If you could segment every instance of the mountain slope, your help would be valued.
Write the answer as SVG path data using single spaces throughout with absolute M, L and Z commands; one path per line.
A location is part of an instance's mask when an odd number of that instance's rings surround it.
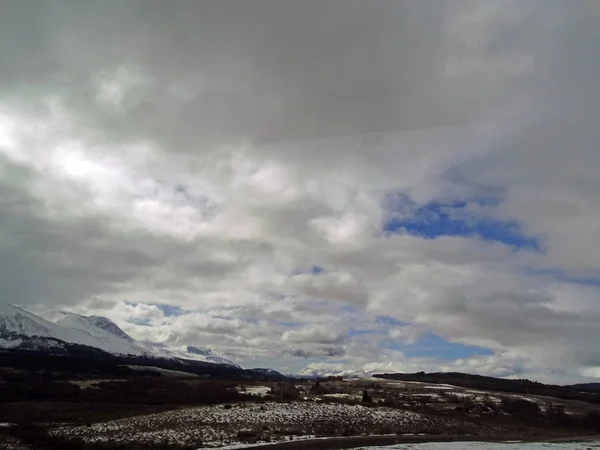
M 254 368 L 252 369 L 248 369 L 252 372 L 263 375 L 267 376 L 273 379 L 284 379 L 287 377 L 285 376 L 279 372 L 273 369 L 265 368 Z
M 101 316 L 86 316 L 65 312 L 50 313 L 52 322 L 14 306 L 0 303 L 0 348 L 23 349 L 65 353 L 67 349 L 64 343 L 96 348 L 114 355 L 131 356 L 150 358 L 180 359 L 231 366 L 239 368 L 241 367 L 210 349 L 203 349 L 191 346 L 171 347 L 158 343 L 137 341 L 127 334 L 117 325 L 109 319 Z
M 63 317 L 56 321 L 55 324 L 65 328 L 79 331 L 95 341 L 86 345 L 94 346 L 110 353 L 115 354 L 145 356 L 151 356 L 151 352 L 139 345 L 129 336 L 125 333 L 112 322 L 107 319 L 103 321 L 98 321 L 96 315 L 93 320 L 89 320 L 92 318 L 69 313 L 64 313 Z M 97 323 L 106 325 L 117 334 L 115 334 L 97 325 Z M 81 344 L 83 342 L 67 341 Z
M 237 367 L 241 367 L 224 357 L 215 353 L 212 349 L 201 349 L 197 347 L 193 346 L 187 346 L 185 349 L 187 357 L 190 357 L 194 359 L 194 355 L 203 356 L 206 361 L 215 363 L 220 364 L 232 365 Z
M 164 358 L 177 358 L 231 366 L 241 368 L 239 365 L 220 355 L 215 354 L 212 349 L 201 349 L 191 346 L 185 346 L 173 347 L 160 343 L 146 341 L 142 342 L 137 343 L 142 346 L 156 356 Z
M 125 340 L 132 342 L 135 340 L 120 328 L 112 321 L 106 317 L 96 316 L 90 316 L 86 318 L 88 322 L 92 323 L 96 326 L 101 328 L 108 332 Z
M 60 347 L 59 341 L 96 348 L 112 354 L 123 355 L 148 356 L 148 352 L 134 343 L 118 337 L 84 320 L 81 316 L 71 315 L 66 315 L 55 324 L 15 306 L 0 303 L 0 346 L 7 348 L 14 348 L 26 345 L 41 350 L 51 348 Z
M 170 347 L 160 343 L 136 341 L 108 318 L 100 316 L 83 316 L 71 313 L 62 312 L 59 319 L 55 323 L 69 327 L 76 328 L 94 335 L 101 339 L 105 339 L 106 333 L 125 341 L 135 348 L 144 355 L 165 358 L 178 358 L 233 366 L 239 368 L 240 366 L 222 356 L 215 353 L 210 349 L 202 349 L 191 346 Z

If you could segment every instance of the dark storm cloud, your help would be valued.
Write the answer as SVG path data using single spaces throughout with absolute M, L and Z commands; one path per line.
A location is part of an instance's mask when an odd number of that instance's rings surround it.
M 4 64 L 9 69 L 3 80 L 5 88 L 29 83 L 54 85 L 64 89 L 73 102 L 91 110 L 97 123 L 128 133 L 151 133 L 167 142 L 175 141 L 188 148 L 198 139 L 296 140 L 319 136 L 331 136 L 434 126 L 456 121 L 456 115 L 435 99 L 444 92 L 430 92 L 440 68 L 435 65 L 443 45 L 444 9 L 423 3 L 388 1 L 369 3 L 358 0 L 305 1 L 301 2 L 266 0 L 244 2 L 226 1 L 178 1 L 175 7 L 159 1 L 143 1 L 87 3 L 65 1 L 40 4 L 31 1 L 10 2 L 3 17 L 1 48 Z M 140 66 L 156 80 L 147 95 L 127 111 L 127 121 L 104 114 L 90 101 L 87 82 L 110 65 Z M 189 100 L 181 104 L 168 94 L 168 88 L 177 83 L 189 89 Z
M 302 358 L 306 359 L 315 358 L 335 358 L 342 357 L 346 354 L 346 350 L 342 347 L 321 347 L 323 348 L 311 349 L 304 349 L 300 348 L 288 349 L 282 351 L 280 356 L 290 356 L 296 358 Z

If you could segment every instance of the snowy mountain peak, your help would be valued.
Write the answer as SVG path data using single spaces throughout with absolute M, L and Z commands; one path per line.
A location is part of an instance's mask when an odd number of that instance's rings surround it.
M 310 365 L 299 371 L 288 375 L 295 378 L 325 378 L 331 376 L 340 376 L 344 378 L 363 378 L 372 376 L 377 370 L 357 370 L 349 369 L 345 370 L 333 367 L 319 367 L 318 365 L 314 366 Z
M 0 303 L 0 337 L 5 338 L 14 335 L 33 337 L 45 337 L 63 340 L 69 332 L 44 319 L 28 312 L 21 308 L 8 304 L 4 304 Z
M 129 341 L 133 342 L 133 338 L 126 333 L 117 325 L 111 320 L 105 317 L 99 316 L 89 316 L 88 320 L 93 323 L 97 326 L 103 329 L 112 334 L 122 338 Z
M 237 367 L 241 367 L 223 356 L 216 354 L 212 349 L 208 348 L 201 348 L 194 346 L 187 346 L 186 349 L 187 353 L 193 355 L 199 355 L 205 357 L 205 360 L 212 363 L 229 365 Z
M 12 305 L 0 303 L 0 348 L 8 348 L 35 349 L 45 351 L 50 351 L 64 347 L 63 343 L 82 345 L 99 349 L 111 354 L 140 356 L 156 358 L 185 359 L 228 365 L 240 368 L 237 364 L 212 351 L 214 350 L 190 346 L 186 347 L 170 347 L 160 343 L 144 342 L 137 341 L 127 334 L 108 318 L 97 316 L 85 316 L 66 312 L 50 313 L 54 323 Z
M 124 339 L 95 324 L 95 321 L 91 320 L 87 317 L 70 313 L 63 313 L 63 316 L 54 324 L 64 328 L 78 332 L 81 336 L 85 336 L 86 345 L 99 348 L 110 353 L 117 354 L 144 356 L 151 356 L 150 352 L 139 345 L 132 339 Z M 83 343 L 80 339 L 79 341 L 71 341 L 69 342 Z
M 0 338 L 4 341 L 3 346 L 15 348 L 17 341 L 22 345 L 27 345 L 47 349 L 49 340 L 53 342 L 51 348 L 57 348 L 57 344 L 54 340 L 96 348 L 112 354 L 125 355 L 145 356 L 149 353 L 134 343 L 113 335 L 87 321 L 84 317 L 73 314 L 63 314 L 63 318 L 54 323 L 12 305 L 0 304 Z
M 267 375 L 279 377 L 283 377 L 283 374 L 276 370 L 267 368 L 253 368 L 252 371 Z
M 7 315 L 14 314 L 20 311 L 25 311 L 20 308 L 8 303 L 0 303 L 0 315 Z
M 134 339 L 126 333 L 111 320 L 102 316 L 84 316 L 72 313 L 61 312 L 62 317 L 61 317 L 54 323 L 61 323 L 70 326 L 74 326 L 85 329 L 87 324 L 101 329 L 113 335 L 130 342 L 133 343 Z

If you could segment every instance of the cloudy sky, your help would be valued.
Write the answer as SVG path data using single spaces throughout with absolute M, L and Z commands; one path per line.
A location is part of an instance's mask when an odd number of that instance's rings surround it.
M 0 9 L 0 299 L 41 313 L 58 309 L 109 316 L 134 338 L 216 349 L 246 367 L 268 366 L 290 372 L 306 366 L 392 370 L 454 370 L 564 382 L 600 377 L 600 3 L 594 0 L 459 0 L 436 1 L 396 0 L 183 0 L 69 1 L 1 0 Z

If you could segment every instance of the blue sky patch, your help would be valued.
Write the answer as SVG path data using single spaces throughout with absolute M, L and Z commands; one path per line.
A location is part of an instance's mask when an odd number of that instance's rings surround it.
M 162 311 L 164 315 L 168 317 L 171 316 L 178 316 L 184 314 L 184 312 L 181 307 L 165 304 L 156 304 L 157 307 Z
M 430 332 L 413 344 L 407 344 L 397 340 L 390 339 L 387 344 L 387 348 L 394 350 L 403 352 L 407 357 L 433 357 L 447 359 L 468 358 L 477 355 L 493 355 L 493 351 L 484 347 L 474 346 L 457 343 L 453 343 L 440 336 Z M 385 328 L 394 328 L 409 325 L 409 323 L 401 321 L 389 316 L 378 316 L 375 321 Z
M 320 266 L 315 265 L 313 266 L 307 267 L 303 267 L 299 269 L 294 272 L 294 275 L 308 274 L 317 275 L 321 274 L 325 272 L 324 268 Z
M 481 347 L 449 342 L 442 337 L 429 332 L 428 334 L 414 344 L 403 344 L 395 342 L 390 342 L 389 349 L 401 351 L 408 357 L 433 357 L 445 359 L 449 359 L 468 358 L 477 355 L 484 356 L 494 354 L 492 350 Z
M 448 203 L 433 202 L 423 205 L 416 205 L 410 198 L 403 196 L 399 196 L 388 202 L 390 219 L 384 223 L 383 231 L 387 233 L 396 233 L 404 231 L 410 234 L 432 239 L 441 236 L 457 236 L 468 237 L 477 236 L 484 240 L 498 242 L 517 248 L 526 248 L 536 251 L 540 250 L 540 242 L 534 237 L 525 235 L 517 222 L 500 221 L 477 215 L 466 211 L 467 204 L 490 205 L 496 204 L 497 200 L 490 197 L 485 197 Z
M 135 325 L 142 326 L 151 326 L 150 320 L 149 319 L 141 318 L 132 318 L 126 321 Z
M 390 316 L 377 316 L 375 320 L 376 320 L 376 323 L 383 326 L 392 327 L 402 326 L 409 325 L 409 324 L 410 323 L 401 321 Z
M 361 329 L 353 329 L 355 330 L 350 330 L 347 335 L 351 337 L 377 334 L 381 332 L 377 330 Z

